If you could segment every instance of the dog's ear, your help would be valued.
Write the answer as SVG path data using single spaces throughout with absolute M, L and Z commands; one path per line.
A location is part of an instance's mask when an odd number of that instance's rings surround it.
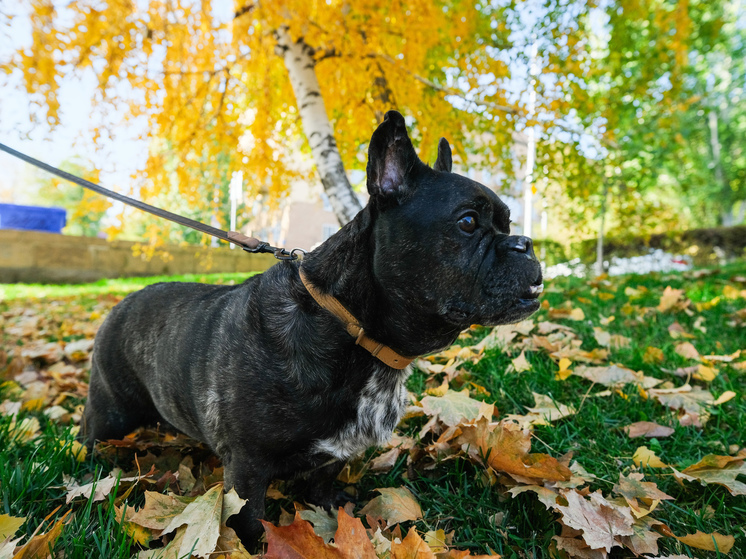
M 396 196 L 404 192 L 407 186 L 407 176 L 420 161 L 408 136 L 403 116 L 398 111 L 389 111 L 384 115 L 384 120 L 378 127 L 372 135 L 368 151 L 367 182 L 368 191 L 371 196 Z
M 441 138 L 438 145 L 438 154 L 437 159 L 433 167 L 434 170 L 444 172 L 451 172 L 452 166 L 452 155 L 450 146 L 445 138 Z

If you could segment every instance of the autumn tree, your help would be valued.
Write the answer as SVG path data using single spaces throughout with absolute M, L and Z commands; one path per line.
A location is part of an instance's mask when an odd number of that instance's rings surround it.
M 37 203 L 62 207 L 68 211 L 66 227 L 62 230 L 65 234 L 83 236 L 97 236 L 105 230 L 103 219 L 106 212 L 112 205 L 109 200 L 79 186 L 70 184 L 63 180 L 45 173 L 38 172 L 36 183 L 32 188 L 31 199 Z M 60 169 L 94 182 L 98 181 L 98 172 L 89 165 L 77 160 L 67 160 L 60 165 Z
M 29 11 L 33 32 L 32 43 L 2 67 L 7 71 L 23 73 L 25 89 L 52 126 L 59 122 L 58 88 L 62 78 L 89 69 L 98 76 L 98 108 L 129 102 L 131 117 L 147 117 L 152 150 L 142 176 L 141 196 L 148 200 L 168 182 L 168 175 L 177 174 L 181 195 L 196 205 L 209 206 L 215 202 L 196 195 L 195 183 L 216 184 L 215 172 L 205 173 L 221 154 L 229 158 L 221 173 L 243 170 L 253 193 L 267 193 L 276 201 L 300 173 L 295 163 L 299 151 L 311 152 L 319 177 L 341 222 L 349 220 L 360 207 L 344 171 L 365 168 L 365 142 L 387 108 L 401 108 L 414 123 L 415 139 L 424 158 L 434 159 L 436 142 L 444 134 L 453 142 L 457 159 L 465 161 L 472 137 L 489 130 L 488 140 L 478 145 L 486 165 L 508 160 L 517 110 L 500 83 L 510 75 L 507 63 L 493 54 L 509 44 L 505 10 L 485 1 L 421 0 L 405 3 L 383 0 L 362 3 L 286 1 L 237 2 L 232 13 L 220 12 L 209 0 L 176 2 L 80 1 L 71 4 L 46 0 L 34 0 Z M 179 161 L 173 169 L 165 161 Z

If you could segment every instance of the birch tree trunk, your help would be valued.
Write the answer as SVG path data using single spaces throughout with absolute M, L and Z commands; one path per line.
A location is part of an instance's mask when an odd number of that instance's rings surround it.
M 301 120 L 303 129 L 311 148 L 316 167 L 325 191 L 339 222 L 343 225 L 349 221 L 361 210 L 361 206 L 348 180 L 326 111 L 318 80 L 316 75 L 312 49 L 301 40 L 294 43 L 285 27 L 276 30 L 277 53 L 282 57 L 290 78 Z

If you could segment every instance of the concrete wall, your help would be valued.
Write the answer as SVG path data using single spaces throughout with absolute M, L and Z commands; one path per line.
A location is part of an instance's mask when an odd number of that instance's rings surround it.
M 134 256 L 133 247 L 136 243 L 121 241 L 109 242 L 98 238 L 70 236 L 32 231 L 0 230 L 0 283 L 24 282 L 29 283 L 77 283 L 94 281 L 103 278 L 201 273 L 233 272 L 240 273 L 265 270 L 277 262 L 272 255 L 254 255 L 237 248 L 232 250 L 228 247 L 212 248 L 197 246 L 166 246 L 158 249 L 149 261 L 144 255 Z

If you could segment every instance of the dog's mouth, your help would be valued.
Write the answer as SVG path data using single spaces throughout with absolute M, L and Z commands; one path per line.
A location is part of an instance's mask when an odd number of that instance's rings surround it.
M 520 295 L 519 301 L 530 304 L 536 301 L 544 290 L 542 274 L 540 272 L 537 278 L 529 287 L 526 292 Z

